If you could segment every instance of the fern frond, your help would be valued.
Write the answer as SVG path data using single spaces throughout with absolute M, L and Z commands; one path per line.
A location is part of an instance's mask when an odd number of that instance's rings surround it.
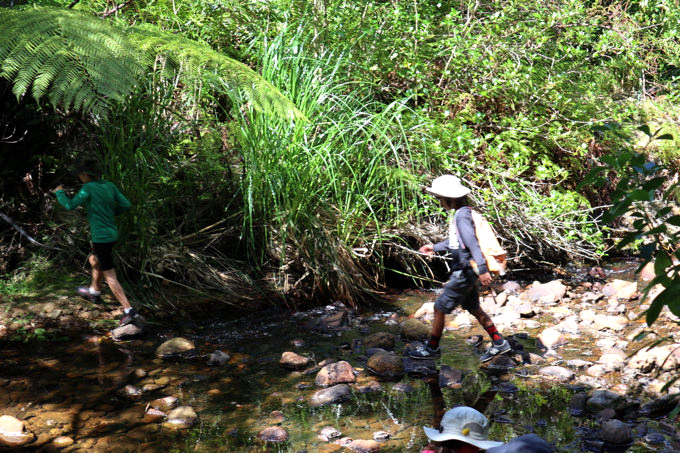
M 174 76 L 178 73 L 202 85 L 205 81 L 213 88 L 238 99 L 243 93 L 256 109 L 286 118 L 304 118 L 303 114 L 277 88 L 244 64 L 219 53 L 204 44 L 168 33 L 150 25 L 134 26 L 127 28 L 99 18 L 72 10 L 45 7 L 23 10 L 0 8 L 0 23 L 4 25 L 0 38 L 0 76 L 12 81 L 14 94 L 19 98 L 29 92 L 38 100 L 45 97 L 55 106 L 60 105 L 67 109 L 85 110 L 97 114 L 106 114 L 111 101 L 122 101 L 131 94 L 142 77 L 154 72 L 159 61 L 163 62 L 163 74 Z
M 304 118 L 302 112 L 272 84 L 243 63 L 226 56 L 199 42 L 187 39 L 161 30 L 151 25 L 145 24 L 130 29 L 130 39 L 136 43 L 137 47 L 155 59 L 159 56 L 164 57 L 172 66 L 177 67 L 183 72 L 184 76 L 207 82 L 212 88 L 230 95 L 235 91 L 242 92 L 251 102 L 253 106 L 260 111 L 274 113 L 285 118 L 298 119 Z
M 2 8 L 0 12 L 0 21 L 3 25 L 3 33 L 0 37 L 0 76 L 13 82 L 13 92 L 18 98 L 29 92 L 38 100 L 46 96 L 53 105 L 61 105 L 66 109 L 86 110 L 96 114 L 106 113 L 108 101 L 123 100 L 135 87 L 142 73 L 139 55 L 127 38 L 126 30 L 97 18 L 68 9 L 40 8 L 19 11 Z

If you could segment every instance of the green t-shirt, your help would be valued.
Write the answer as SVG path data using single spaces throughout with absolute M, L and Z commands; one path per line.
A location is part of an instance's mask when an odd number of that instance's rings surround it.
M 72 210 L 81 205 L 85 205 L 91 232 L 92 242 L 99 243 L 106 243 L 115 242 L 118 237 L 118 230 L 115 221 L 115 216 L 128 210 L 132 206 L 130 202 L 113 183 L 103 180 L 95 180 L 84 184 L 80 190 L 73 198 L 69 198 L 64 191 L 56 191 L 57 201 L 68 210 Z

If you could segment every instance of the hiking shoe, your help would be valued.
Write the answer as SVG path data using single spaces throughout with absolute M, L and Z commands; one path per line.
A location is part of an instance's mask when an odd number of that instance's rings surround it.
M 482 363 L 486 362 L 490 360 L 494 357 L 500 354 L 503 354 L 510 351 L 511 347 L 508 341 L 505 338 L 502 343 L 499 345 L 492 344 L 480 358 L 480 360 Z
M 101 297 L 100 295 L 94 295 L 90 293 L 90 291 L 89 287 L 87 287 L 81 286 L 77 288 L 77 292 L 79 296 L 94 303 L 100 302 L 99 301 Z
M 441 355 L 441 351 L 439 346 L 435 349 L 430 348 L 428 345 L 419 345 L 414 349 L 408 352 L 408 357 L 415 359 L 428 359 L 439 358 Z
M 129 313 L 123 315 L 120 320 L 119 326 L 124 326 L 134 322 L 133 321 L 137 315 L 136 309 L 132 308 Z

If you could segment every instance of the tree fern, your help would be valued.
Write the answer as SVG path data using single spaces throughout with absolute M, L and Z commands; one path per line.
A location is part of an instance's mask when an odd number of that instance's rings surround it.
M 150 73 L 159 57 L 170 63 L 168 67 L 180 70 L 180 75 L 203 80 L 215 89 L 237 98 L 244 93 L 256 109 L 288 118 L 299 118 L 303 115 L 279 90 L 245 65 L 213 50 L 207 45 L 164 32 L 150 25 L 126 27 L 69 9 L 39 8 L 20 10 L 0 8 L 0 21 L 3 25 L 3 32 L 0 36 L 0 76 L 9 80 L 13 85 L 13 92 L 18 98 L 28 93 L 38 100 L 45 97 L 55 106 L 106 115 L 111 101 L 121 101 L 133 91 L 141 78 Z

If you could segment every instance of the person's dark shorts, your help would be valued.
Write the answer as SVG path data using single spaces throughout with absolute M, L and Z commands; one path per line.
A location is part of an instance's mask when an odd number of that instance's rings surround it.
M 439 311 L 448 314 L 459 305 L 467 311 L 471 311 L 476 309 L 480 306 L 479 299 L 478 278 L 475 272 L 470 268 L 453 271 L 442 292 L 435 301 L 434 308 Z
M 112 252 L 115 241 L 110 243 L 92 243 L 92 249 L 94 254 L 97 258 L 99 262 L 99 270 L 102 271 L 113 269 L 113 256 Z

